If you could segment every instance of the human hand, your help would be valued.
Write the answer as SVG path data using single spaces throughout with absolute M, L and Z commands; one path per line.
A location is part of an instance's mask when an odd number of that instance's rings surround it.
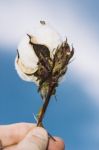
M 36 127 L 36 125 L 31 123 L 16 123 L 18 124 L 6 125 L 0 125 L 0 150 L 47 150 L 64 150 L 64 142 L 59 138 L 55 137 L 56 141 L 51 140 L 53 139 L 48 140 L 48 135 L 45 129 L 44 129 L 40 127 Z

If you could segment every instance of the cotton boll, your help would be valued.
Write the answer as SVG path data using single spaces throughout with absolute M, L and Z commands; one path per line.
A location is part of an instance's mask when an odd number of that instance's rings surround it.
M 62 39 L 59 33 L 55 32 L 57 31 L 47 23 L 44 21 L 40 21 L 40 23 L 38 27 L 32 29 L 34 30 L 32 31 L 23 37 L 19 44 L 18 49 L 18 54 L 15 60 L 15 67 L 17 71 L 17 72 L 21 78 L 22 79 L 26 81 L 28 81 L 36 83 L 38 85 L 39 85 L 39 81 L 38 81 L 36 76 L 34 76 L 34 74 L 38 69 L 38 65 L 40 60 L 39 59 L 34 48 L 33 44 L 43 45 L 47 47 L 48 48 L 50 53 L 50 56 L 53 60 L 55 52 L 58 46 L 60 46 L 62 43 Z M 40 49 L 37 50 L 40 51 Z M 18 57 L 19 54 L 19 59 Z

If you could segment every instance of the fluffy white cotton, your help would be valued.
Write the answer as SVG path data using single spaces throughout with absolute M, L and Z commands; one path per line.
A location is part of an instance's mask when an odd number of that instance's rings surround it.
M 30 40 L 28 36 L 29 35 L 25 35 L 19 44 L 18 49 L 18 53 L 19 51 L 20 58 L 23 64 L 27 67 L 34 69 L 37 67 L 38 59 L 38 58 L 35 53 L 33 49 L 33 47 L 30 43 L 29 45 L 29 40 Z
M 17 60 L 18 58 L 16 56 L 15 63 L 15 68 L 20 78 L 25 81 L 32 82 L 33 82 L 37 85 L 40 83 L 38 82 L 36 77 L 32 75 L 33 76 L 29 76 L 27 75 L 23 72 L 22 71 L 20 67 L 18 65 Z
M 35 42 L 39 44 L 45 45 L 49 48 L 50 52 L 50 57 L 51 55 L 52 59 L 55 52 L 55 50 L 59 44 L 60 46 L 62 42 L 62 39 L 59 33 L 51 26 L 47 23 L 45 21 L 45 24 L 40 23 L 38 26 L 39 27 L 34 28 L 30 35 L 33 35 L 32 42 Z

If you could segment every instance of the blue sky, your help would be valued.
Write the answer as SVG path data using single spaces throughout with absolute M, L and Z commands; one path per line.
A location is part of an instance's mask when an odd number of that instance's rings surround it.
M 16 50 L 19 42 L 21 38 L 25 33 L 30 32 L 35 25 L 42 19 L 46 20 L 58 30 L 64 39 L 67 36 L 69 42 L 74 45 L 75 50 L 75 54 L 74 58 L 72 62 L 69 66 L 68 71 L 64 80 L 57 89 L 57 94 L 58 101 L 56 102 L 53 96 L 44 120 L 45 127 L 54 135 L 62 136 L 66 144 L 67 150 L 99 150 L 99 89 L 99 72 L 98 68 L 99 60 L 99 21 L 99 4 L 98 0 L 85 0 L 81 1 L 75 0 L 64 0 L 60 1 L 52 0 L 44 1 L 36 0 L 38 1 L 30 0 L 21 0 L 14 1 L 10 0 L 6 1 L 6 0 L 0 2 L 0 56 L 0 107 L 1 105 L 0 114 L 0 124 L 6 124 L 16 122 L 34 122 L 32 113 L 37 113 L 39 108 L 42 104 L 39 94 L 37 92 L 37 87 L 32 83 L 25 82 L 20 79 L 17 74 L 15 70 L 14 64 L 14 60 L 16 55 Z

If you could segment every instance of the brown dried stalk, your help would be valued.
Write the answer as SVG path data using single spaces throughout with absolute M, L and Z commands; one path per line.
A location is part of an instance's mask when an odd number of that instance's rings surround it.
M 42 121 L 44 117 L 46 111 L 51 97 L 53 94 L 54 92 L 55 94 L 55 89 L 58 85 L 58 81 L 61 76 L 65 74 L 67 70 L 67 66 L 69 62 L 69 61 L 73 55 L 74 54 L 74 50 L 73 47 L 71 51 L 70 48 L 67 42 L 67 39 L 61 46 L 57 48 L 54 58 L 53 63 L 52 70 L 51 72 L 44 82 L 47 83 L 47 86 L 45 91 L 47 95 L 45 99 L 45 101 L 38 115 L 38 119 L 37 126 L 41 126 L 42 125 Z M 43 87 L 43 83 L 40 88 L 40 92 L 42 92 L 44 90 Z

